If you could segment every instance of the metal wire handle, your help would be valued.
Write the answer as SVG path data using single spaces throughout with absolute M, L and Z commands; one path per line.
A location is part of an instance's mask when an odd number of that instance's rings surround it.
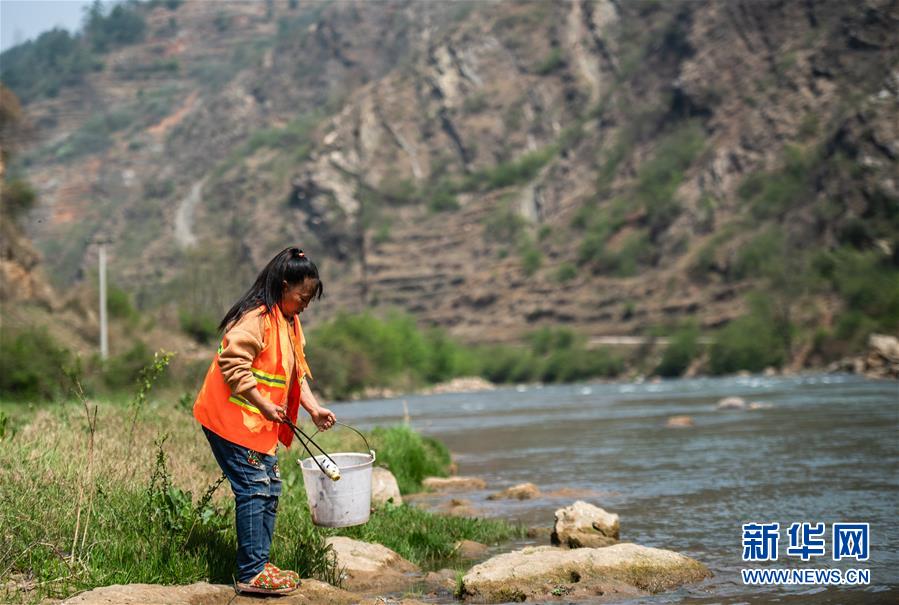
M 361 437 L 365 444 L 367 450 L 371 453 L 374 459 L 374 450 L 370 447 L 369 443 L 365 437 L 360 431 L 353 427 L 349 425 L 335 420 L 335 424 L 340 425 L 347 428 L 351 430 Z M 322 431 L 316 427 L 316 431 L 311 435 L 310 439 Z

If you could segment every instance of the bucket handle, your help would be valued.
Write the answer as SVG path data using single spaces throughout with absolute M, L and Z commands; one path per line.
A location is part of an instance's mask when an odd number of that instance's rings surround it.
M 361 437 L 365 444 L 366 448 L 372 457 L 372 462 L 374 462 L 376 458 L 375 451 L 370 447 L 369 443 L 364 435 L 360 431 L 353 427 L 349 425 L 335 420 L 335 424 L 340 425 L 347 428 L 351 430 Z M 316 435 L 321 432 L 317 427 L 316 430 L 310 437 L 310 439 Z

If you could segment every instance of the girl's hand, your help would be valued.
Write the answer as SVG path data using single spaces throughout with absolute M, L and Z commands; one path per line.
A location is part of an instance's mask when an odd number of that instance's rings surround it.
M 269 402 L 265 402 L 265 404 L 257 407 L 265 418 L 271 421 L 280 423 L 284 421 L 286 417 L 286 409 L 284 408 Z
M 309 412 L 313 422 L 319 430 L 324 431 L 332 427 L 336 421 L 335 415 L 329 410 L 323 407 L 319 407 Z

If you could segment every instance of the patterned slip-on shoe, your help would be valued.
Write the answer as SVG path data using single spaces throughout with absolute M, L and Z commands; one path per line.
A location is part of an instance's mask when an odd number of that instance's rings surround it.
M 249 582 L 237 582 L 236 589 L 238 593 L 269 594 L 286 594 L 292 592 L 297 589 L 298 584 L 290 579 L 274 573 L 272 569 L 266 567 Z
M 297 572 L 289 570 L 282 570 L 268 561 L 265 565 L 265 569 L 269 569 L 272 570 L 275 576 L 279 576 L 287 578 L 294 582 L 298 585 L 300 584 L 300 576 Z

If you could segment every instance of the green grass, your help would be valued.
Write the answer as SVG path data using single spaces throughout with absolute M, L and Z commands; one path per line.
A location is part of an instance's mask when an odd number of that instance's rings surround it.
M 443 444 L 431 438 L 422 436 L 407 426 L 397 426 L 386 428 L 375 428 L 371 436 L 371 444 L 377 454 L 378 466 L 383 466 L 392 472 L 396 478 L 401 494 L 414 493 L 422 490 L 422 480 L 429 476 L 448 476 L 448 471 L 451 460 L 449 452 Z
M 454 546 L 459 540 L 472 540 L 486 544 L 495 544 L 515 538 L 525 537 L 526 527 L 510 524 L 506 521 L 434 515 L 423 510 L 405 506 L 388 505 L 376 510 L 367 524 L 353 528 L 342 529 L 339 534 L 363 541 L 380 543 L 394 550 L 405 558 L 426 569 L 436 569 L 459 563 Z
M 0 491 L 4 504 L 0 511 L 0 602 L 37 602 L 46 597 L 63 599 L 75 592 L 109 584 L 146 583 L 185 584 L 203 580 L 231 584 L 236 543 L 233 518 L 233 500 L 227 485 L 218 485 L 221 475 L 200 429 L 187 410 L 162 398 L 150 399 L 137 422 L 133 442 L 125 438 L 133 412 L 120 401 L 99 402 L 92 434 L 84 407 L 74 402 L 32 407 L 6 400 L 0 408 L 8 426 L 0 435 Z M 523 535 L 523 528 L 498 521 L 443 517 L 410 507 L 389 505 L 375 510 L 366 525 L 338 530 L 316 528 L 311 521 L 299 471 L 294 461 L 300 451 L 280 449 L 285 479 L 271 557 L 281 567 L 299 570 L 302 575 L 338 584 L 339 572 L 324 539 L 335 534 L 384 544 L 425 569 L 458 564 L 453 548 L 454 543 L 465 538 L 491 544 Z M 405 485 L 409 477 L 436 469 L 449 461 L 445 448 L 403 426 L 377 430 L 369 437 L 378 450 L 378 461 L 410 461 L 407 470 L 394 463 Z M 355 434 L 333 430 L 317 438 L 330 451 L 358 449 Z M 435 467 L 416 467 L 416 455 L 430 459 Z

